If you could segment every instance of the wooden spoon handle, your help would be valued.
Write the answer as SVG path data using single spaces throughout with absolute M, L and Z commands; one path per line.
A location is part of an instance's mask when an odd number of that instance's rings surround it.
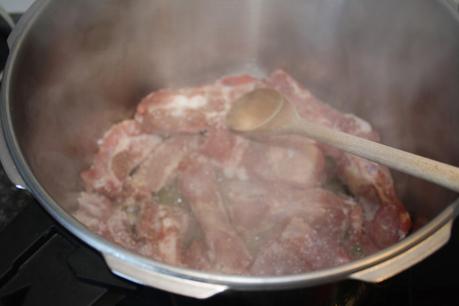
M 289 121 L 288 127 L 287 125 L 284 130 L 286 131 L 304 135 L 345 151 L 359 156 L 385 165 L 389 167 L 414 176 L 422 178 L 458 192 L 459 192 L 459 168 L 397 149 L 375 142 L 308 122 L 301 119 Z

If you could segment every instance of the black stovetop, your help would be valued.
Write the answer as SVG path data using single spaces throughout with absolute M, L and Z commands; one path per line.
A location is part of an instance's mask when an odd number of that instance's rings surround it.
M 448 245 L 421 263 L 393 278 L 380 284 L 368 284 L 355 281 L 348 281 L 312 288 L 283 291 L 253 292 L 228 292 L 204 301 L 191 299 L 135 284 L 113 275 L 108 269 L 99 253 L 89 247 L 55 222 L 27 192 L 16 191 L 0 167 L 0 306 L 60 305 L 73 306 L 94 305 L 98 306 L 111 305 L 276 305 L 341 305 L 345 306 L 362 305 L 398 305 L 402 306 L 419 305 L 459 305 L 459 281 L 456 274 L 459 270 L 459 225 L 454 226 L 451 240 Z M 3 41 L 0 47 L 0 57 L 5 56 L 5 46 Z

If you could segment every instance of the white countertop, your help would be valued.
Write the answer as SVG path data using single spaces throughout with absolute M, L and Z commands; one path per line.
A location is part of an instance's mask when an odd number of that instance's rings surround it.
M 34 1 L 35 0 L 0 0 L 0 6 L 2 6 L 7 12 L 12 13 L 21 13 L 25 11 Z

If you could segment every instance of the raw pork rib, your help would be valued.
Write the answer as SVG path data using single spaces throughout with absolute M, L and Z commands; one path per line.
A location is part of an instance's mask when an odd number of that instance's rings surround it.
M 90 168 L 81 174 L 85 189 L 79 197 L 79 208 L 74 215 L 91 230 L 128 249 L 167 264 L 206 271 L 245 275 L 286 275 L 333 267 L 370 254 L 394 243 L 405 237 L 410 229 L 410 218 L 395 192 L 389 169 L 372 162 L 298 136 L 268 136 L 255 142 L 232 133 L 225 127 L 225 118 L 234 100 L 256 88 L 274 88 L 296 106 L 301 116 L 311 121 L 364 138 L 379 141 L 379 136 L 368 123 L 350 114 L 343 114 L 321 102 L 283 71 L 278 70 L 263 80 L 246 75 L 226 77 L 206 86 L 180 89 L 165 89 L 153 92 L 142 100 L 133 119 L 114 125 L 99 142 L 99 149 Z

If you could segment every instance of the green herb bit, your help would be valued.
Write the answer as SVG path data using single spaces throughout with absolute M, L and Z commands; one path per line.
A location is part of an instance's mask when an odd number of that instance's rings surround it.
M 183 206 L 184 205 L 182 196 L 178 188 L 176 183 L 174 183 L 166 186 L 159 191 L 154 195 L 154 199 L 158 204 L 167 205 Z

